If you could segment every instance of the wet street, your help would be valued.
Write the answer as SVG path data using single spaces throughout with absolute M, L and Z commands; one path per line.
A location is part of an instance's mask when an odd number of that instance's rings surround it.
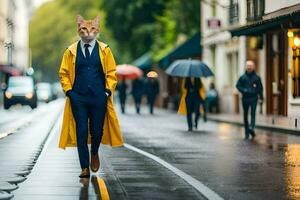
M 77 199 L 225 199 L 300 199 L 300 137 L 261 130 L 257 130 L 257 137 L 253 140 L 244 140 L 242 127 L 222 123 L 210 122 L 205 123 L 201 120 L 198 131 L 187 132 L 186 118 L 170 111 L 156 110 L 154 115 L 148 115 L 148 109 L 143 108 L 140 115 L 136 115 L 132 107 L 127 108 L 127 114 L 119 114 L 121 127 L 126 146 L 118 148 L 101 147 L 101 170 L 89 179 L 79 179 L 80 168 L 76 148 L 70 148 L 65 151 L 57 148 L 61 124 L 64 100 L 60 99 L 47 104 L 43 104 L 33 111 L 26 107 L 14 107 L 7 111 L 0 110 L 0 199 Z

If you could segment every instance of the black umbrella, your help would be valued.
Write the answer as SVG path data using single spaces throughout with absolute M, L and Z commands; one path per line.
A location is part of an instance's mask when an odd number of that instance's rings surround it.
M 205 77 L 214 76 L 213 72 L 210 69 L 206 64 L 198 60 L 187 59 L 183 59 L 181 60 L 177 60 L 175 61 L 167 68 L 166 73 L 172 76 L 185 77 Z

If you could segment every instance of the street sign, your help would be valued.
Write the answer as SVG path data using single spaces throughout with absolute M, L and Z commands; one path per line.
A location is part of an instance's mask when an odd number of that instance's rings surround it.
M 208 28 L 213 29 L 219 29 L 221 27 L 221 23 L 220 19 L 214 18 L 210 18 L 212 19 L 208 19 L 207 22 Z

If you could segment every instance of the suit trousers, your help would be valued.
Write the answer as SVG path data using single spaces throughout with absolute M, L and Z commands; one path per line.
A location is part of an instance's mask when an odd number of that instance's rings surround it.
M 195 114 L 195 126 L 199 125 L 198 124 L 198 120 L 200 115 L 200 110 L 199 112 L 201 100 L 200 97 L 198 97 L 192 94 L 187 94 L 186 98 L 185 99 L 186 103 L 187 115 L 187 120 L 189 129 L 192 129 L 193 125 L 193 123 L 192 116 L 194 112 Z
M 100 93 L 95 95 L 91 92 L 88 92 L 88 94 L 84 95 L 71 91 L 70 95 L 69 95 L 71 103 L 72 112 L 75 120 L 76 126 L 77 149 L 78 151 L 80 164 L 82 169 L 89 167 L 89 151 L 87 141 L 88 137 L 88 133 L 90 130 L 91 138 L 91 153 L 95 155 L 98 153 L 99 148 L 101 141 L 103 133 L 103 128 L 106 110 L 106 103 L 108 98 L 104 91 Z
M 252 130 L 256 129 L 255 128 L 255 121 L 256 111 L 257 103 L 257 99 L 253 99 L 255 100 L 242 100 L 242 104 L 244 113 L 243 114 L 244 122 L 245 134 L 248 135 L 249 135 L 250 129 L 248 120 L 248 116 L 249 108 L 251 109 L 251 113 L 250 114 L 251 118 L 251 122 L 250 125 Z

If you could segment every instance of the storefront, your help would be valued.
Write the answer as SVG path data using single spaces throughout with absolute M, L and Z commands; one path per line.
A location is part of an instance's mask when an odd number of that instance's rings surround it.
M 247 59 L 251 59 L 255 61 L 259 68 L 264 68 L 265 74 L 264 80 L 266 105 L 265 110 L 267 114 L 276 115 L 281 115 L 286 116 L 291 114 L 291 104 L 295 104 L 295 99 L 300 96 L 300 74 L 299 51 L 300 43 L 299 39 L 300 15 L 300 10 L 283 10 L 275 12 L 270 15 L 266 15 L 260 20 L 241 27 L 230 30 L 232 36 L 247 36 Z M 264 53 L 258 53 L 259 49 L 263 49 Z

